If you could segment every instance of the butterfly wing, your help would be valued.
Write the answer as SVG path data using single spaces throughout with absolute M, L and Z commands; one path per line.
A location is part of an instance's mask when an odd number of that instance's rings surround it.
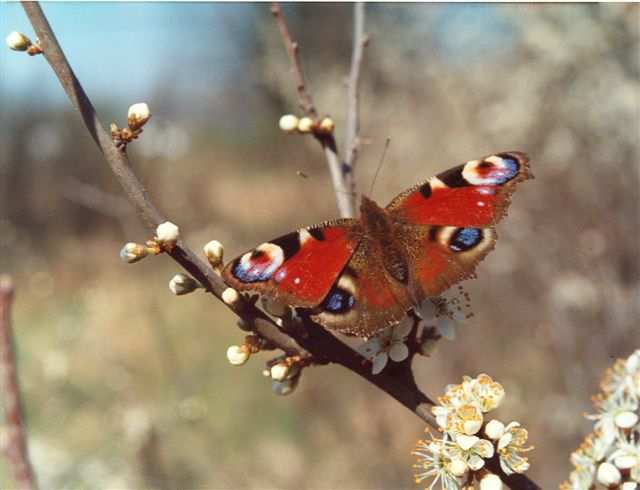
M 493 227 L 484 228 L 468 227 L 412 225 L 400 225 L 403 230 L 401 245 L 406 255 L 410 273 L 409 288 L 414 304 L 418 305 L 427 298 L 437 296 L 457 282 L 474 277 L 477 265 L 493 248 L 497 239 L 497 235 Z
M 367 237 L 362 239 L 356 251 L 321 304 L 313 312 L 312 318 L 327 328 L 347 334 L 361 336 L 371 336 L 383 329 L 400 321 L 412 305 L 406 286 L 402 282 L 395 280 L 383 265 L 383 253 L 380 244 Z
M 301 229 L 260 245 L 230 262 L 224 269 L 222 273 L 223 278 L 228 285 L 242 292 L 254 292 L 285 305 L 296 307 L 314 307 L 321 303 L 356 250 L 361 237 L 361 229 L 358 221 L 345 219 L 324 223 L 320 225 Z
M 394 219 L 416 225 L 446 225 L 458 227 L 490 227 L 503 217 L 510 202 L 510 197 L 517 183 L 533 177 L 530 171 L 527 155 L 521 152 L 511 151 L 488 156 L 478 160 L 473 160 L 443 172 L 397 196 L 387 207 Z

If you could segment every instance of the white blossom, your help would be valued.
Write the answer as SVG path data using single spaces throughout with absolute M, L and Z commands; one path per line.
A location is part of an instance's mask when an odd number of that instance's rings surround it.
M 413 326 L 413 320 L 408 317 L 395 326 L 387 328 L 379 335 L 368 340 L 357 349 L 359 353 L 372 362 L 372 374 L 379 374 L 384 368 L 390 359 L 395 362 L 402 362 L 408 357 L 409 351 L 405 342 Z

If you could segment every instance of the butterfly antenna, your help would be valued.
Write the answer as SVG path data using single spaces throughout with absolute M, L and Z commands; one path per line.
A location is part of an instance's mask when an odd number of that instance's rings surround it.
M 387 137 L 385 143 L 385 144 L 382 155 L 376 170 L 370 189 L 369 193 L 370 197 L 372 195 L 374 186 L 383 163 L 388 149 L 390 144 L 390 139 L 391 138 Z

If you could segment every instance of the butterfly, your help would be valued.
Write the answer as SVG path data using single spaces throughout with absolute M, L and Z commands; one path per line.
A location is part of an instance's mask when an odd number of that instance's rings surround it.
M 418 306 L 428 298 L 436 296 L 455 283 L 475 276 L 475 267 L 494 247 L 497 237 L 494 225 L 504 216 L 517 183 L 532 178 L 527 154 L 511 151 L 492 155 L 451 168 L 401 193 L 384 209 L 366 196 L 361 197 L 360 219 L 339 219 L 300 229 L 259 245 L 228 263 L 222 273 L 225 283 L 241 292 L 255 293 L 278 304 L 307 309 L 312 319 L 329 329 L 355 336 L 370 337 L 402 320 L 410 309 Z

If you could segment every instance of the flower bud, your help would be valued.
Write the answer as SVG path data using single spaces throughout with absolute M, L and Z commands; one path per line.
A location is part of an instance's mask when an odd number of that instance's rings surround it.
M 607 487 L 611 487 L 616 486 L 620 483 L 621 479 L 621 474 L 619 470 L 611 463 L 606 462 L 601 464 L 598 468 L 597 473 L 597 478 L 598 482 Z
M 169 288 L 173 294 L 178 296 L 187 294 L 192 292 L 200 287 L 199 283 L 189 276 L 182 273 L 178 273 L 172 277 L 169 283 Z
M 9 48 L 16 51 L 26 51 L 32 44 L 31 40 L 23 34 L 19 32 L 14 31 L 9 34 L 6 39 L 6 43 Z
M 221 296 L 223 301 L 224 302 L 228 305 L 232 305 L 238 301 L 239 299 L 239 294 L 235 289 L 231 288 L 226 288 L 223 292 Z
M 221 267 L 223 260 L 224 247 L 220 242 L 216 240 L 212 240 L 206 244 L 203 248 L 204 253 L 207 258 L 209 263 L 213 269 L 217 269 Z
M 159 225 L 156 229 L 156 238 L 159 243 L 168 247 L 174 247 L 179 237 L 179 230 L 178 226 L 168 221 Z
M 493 474 L 485 474 L 480 481 L 480 490 L 502 490 L 503 484 L 501 480 L 497 475 Z
M 130 106 L 128 112 L 128 125 L 131 130 L 135 130 L 139 129 L 145 125 L 151 116 L 149 108 L 146 103 L 137 103 Z
M 146 257 L 148 253 L 147 248 L 143 245 L 131 242 L 125 244 L 122 248 L 120 252 L 120 258 L 126 263 L 132 264 Z
M 289 133 L 293 133 L 298 129 L 299 120 L 296 116 L 291 114 L 287 114 L 282 116 L 279 121 L 279 126 L 282 131 Z
M 625 482 L 621 485 L 620 490 L 637 490 L 639 484 L 633 481 L 627 481 L 629 482 Z
M 320 122 L 319 126 L 318 127 L 318 132 L 319 132 L 323 134 L 332 134 L 335 128 L 335 124 L 333 120 L 329 117 L 324 117 Z
M 231 345 L 227 350 L 226 354 L 228 359 L 229 363 L 235 366 L 239 366 L 243 365 L 247 362 L 250 357 L 250 353 L 248 348 L 244 345 L 240 346 L 235 345 Z
M 498 420 L 494 419 L 487 423 L 485 427 L 484 431 L 487 437 L 492 440 L 498 440 L 503 436 L 505 427 L 503 423 Z
M 297 127 L 297 130 L 301 133 L 309 133 L 312 131 L 313 125 L 314 123 L 312 119 L 308 117 L 304 117 L 299 120 Z
M 270 374 L 271 378 L 277 381 L 282 381 L 286 379 L 289 373 L 289 368 L 288 364 L 283 362 L 273 365 L 270 369 Z

